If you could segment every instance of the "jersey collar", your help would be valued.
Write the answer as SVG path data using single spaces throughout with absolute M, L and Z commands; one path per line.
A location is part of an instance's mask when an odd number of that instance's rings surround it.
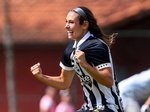
M 82 39 L 77 43 L 77 41 L 74 42 L 73 48 L 77 48 L 78 49 L 81 44 L 91 36 L 93 37 L 93 34 L 90 34 L 89 30 Z

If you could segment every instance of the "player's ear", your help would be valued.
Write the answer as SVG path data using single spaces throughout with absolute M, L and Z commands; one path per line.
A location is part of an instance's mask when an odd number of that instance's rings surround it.
M 83 29 L 88 29 L 89 25 L 89 22 L 88 21 L 84 21 L 83 24 Z

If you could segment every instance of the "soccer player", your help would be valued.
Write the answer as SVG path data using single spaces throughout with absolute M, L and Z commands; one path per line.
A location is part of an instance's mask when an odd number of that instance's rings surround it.
M 120 82 L 119 83 L 120 94 L 122 98 L 124 108 L 125 112 L 150 112 L 150 68 L 148 69 L 143 71 L 139 73 L 133 75 L 125 79 Z
M 110 51 L 110 47 L 113 42 L 116 35 L 115 34 L 109 35 L 105 35 L 102 31 L 98 25 L 96 20 L 93 14 L 88 8 L 84 7 L 78 7 L 68 12 L 66 19 L 66 23 L 65 27 L 69 36 L 67 37 L 73 41 L 69 44 L 64 52 L 62 59 L 60 62 L 61 69 L 62 67 L 61 74 L 58 76 L 51 76 L 42 74 L 42 70 L 40 66 L 40 62 L 31 67 L 31 71 L 36 78 L 46 84 L 61 90 L 61 89 L 65 89 L 69 88 L 73 79 L 75 73 L 79 78 L 81 82 L 81 84 L 83 88 L 85 104 L 78 112 L 123 112 L 121 101 L 119 94 L 116 78 L 114 71 L 111 55 Z

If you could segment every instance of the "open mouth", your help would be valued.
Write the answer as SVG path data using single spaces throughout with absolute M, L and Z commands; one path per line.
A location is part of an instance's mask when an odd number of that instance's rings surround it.
M 67 31 L 67 32 L 72 34 L 74 32 L 72 31 Z

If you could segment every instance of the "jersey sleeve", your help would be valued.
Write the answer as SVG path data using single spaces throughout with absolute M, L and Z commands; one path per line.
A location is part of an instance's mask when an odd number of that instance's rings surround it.
M 106 44 L 105 44 L 101 42 L 102 43 L 97 43 L 99 44 L 95 43 L 91 44 L 88 48 L 87 46 L 87 49 L 85 49 L 85 53 L 87 62 L 93 66 L 97 69 L 99 70 L 103 68 L 109 67 L 113 66 L 112 65 L 110 61 L 110 56 L 109 49 Z
M 73 65 L 72 65 L 70 56 L 73 50 L 72 45 L 72 43 L 68 45 L 68 46 L 65 50 L 63 54 L 62 58 L 59 65 L 60 65 L 61 68 L 65 70 L 73 70 Z

